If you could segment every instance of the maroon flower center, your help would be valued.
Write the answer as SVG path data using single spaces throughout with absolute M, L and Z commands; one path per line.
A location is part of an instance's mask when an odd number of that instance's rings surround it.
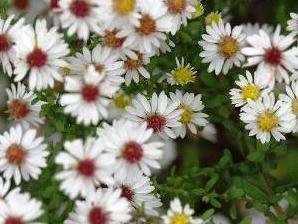
M 276 65 L 280 64 L 282 57 L 281 51 L 277 48 L 272 48 L 268 50 L 267 49 L 267 53 L 266 51 L 264 58 L 265 56 L 265 62 L 270 64 L 272 65 Z
M 121 197 L 125 197 L 128 201 L 132 201 L 133 199 L 134 193 L 129 187 L 125 186 L 123 186 L 122 189 Z
M 31 67 L 35 67 L 39 68 L 45 65 L 47 61 L 47 54 L 44 53 L 41 49 L 37 48 L 35 48 L 32 52 L 28 54 L 27 59 L 27 64 Z
M 24 10 L 28 7 L 29 3 L 29 0 L 14 0 L 13 5 L 16 9 L 20 10 Z
M 84 0 L 73 0 L 70 5 L 70 10 L 75 16 L 80 17 L 85 17 L 89 14 L 90 10 L 90 7 L 88 3 Z
M 108 220 L 107 221 L 107 216 L 104 211 L 100 208 L 98 207 L 94 207 L 89 213 L 89 223 L 92 224 L 106 224 Z
M 143 155 L 143 150 L 140 144 L 139 144 L 135 142 L 131 141 L 131 142 L 126 143 L 123 148 L 122 153 L 122 157 L 126 160 L 131 163 L 134 163 L 138 162 L 142 159 Z
M 50 3 L 50 5 L 51 9 L 55 9 L 59 8 L 58 1 L 59 0 L 51 0 Z
M 11 44 L 8 38 L 5 34 L 0 34 L 0 52 L 4 52 L 9 50 L 11 46 Z
M 151 115 L 146 118 L 148 128 L 152 128 L 154 131 L 155 132 L 162 132 L 166 124 L 166 119 L 162 116 L 155 114 L 153 115 Z
M 79 161 L 78 166 L 77 164 L 77 169 L 79 173 L 87 177 L 90 177 L 94 175 L 95 170 L 95 166 L 93 161 L 89 159 L 87 159 L 85 160 Z
M 14 217 L 9 217 L 5 220 L 4 224 L 24 224 L 24 223 L 20 218 Z
M 98 86 L 93 85 L 89 84 L 86 84 L 82 89 L 81 93 L 84 100 L 88 102 L 91 102 L 96 101 L 100 94 L 98 87 Z

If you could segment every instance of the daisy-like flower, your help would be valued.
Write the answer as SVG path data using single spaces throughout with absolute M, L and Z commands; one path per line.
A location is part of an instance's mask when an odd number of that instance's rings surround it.
M 211 26 L 213 23 L 218 24 L 223 22 L 222 16 L 220 12 L 216 11 L 214 12 L 212 12 L 208 14 L 205 18 L 205 23 L 207 26 Z
M 0 62 L 2 65 L 3 71 L 9 75 L 10 77 L 12 74 L 12 67 L 11 63 L 15 60 L 16 54 L 15 49 L 12 47 L 14 46 L 19 34 L 22 30 L 24 22 L 24 18 L 20 19 L 16 22 L 13 25 L 12 22 L 15 16 L 9 16 L 6 20 L 2 20 L 0 17 Z
M 141 13 L 141 16 L 138 21 L 139 25 L 132 25 L 120 31 L 119 37 L 127 37 L 123 43 L 124 47 L 131 47 L 136 50 L 142 53 L 155 54 L 157 50 L 160 46 L 162 41 L 166 40 L 167 36 L 164 32 L 169 32 L 172 26 L 172 22 L 170 18 L 167 13 L 167 9 L 162 1 L 150 0 L 139 0 L 139 9 Z
M 68 195 L 72 199 L 76 198 L 79 195 L 83 197 L 87 197 L 89 193 L 90 194 L 95 192 L 97 186 L 98 188 L 101 184 L 110 185 L 114 183 L 112 176 L 112 171 L 111 167 L 115 163 L 115 159 L 112 154 L 107 153 L 103 151 L 103 148 L 97 140 L 93 139 L 87 139 L 85 143 L 79 139 L 71 141 L 66 141 L 64 144 L 65 152 L 60 152 L 56 157 L 55 162 L 58 164 L 63 166 L 63 170 L 55 175 L 56 179 L 62 181 L 60 189 Z
M 271 138 L 271 134 L 276 140 L 276 141 L 285 140 L 285 136 L 282 134 L 289 133 L 293 130 L 296 123 L 296 117 L 292 112 L 290 103 L 285 103 L 280 100 L 276 101 L 273 93 L 269 93 L 271 94 L 266 95 L 260 100 L 256 101 L 248 100 L 247 105 L 243 107 L 240 115 L 240 119 L 246 124 L 245 128 L 249 131 L 249 136 L 256 136 L 263 144 L 269 142 Z
M 172 22 L 171 34 L 174 35 L 180 29 L 182 24 L 185 26 L 187 25 L 187 20 L 192 18 L 192 14 L 197 11 L 195 7 L 198 2 L 197 0 L 164 0 L 164 2 L 166 6 Z
M 4 199 L 6 200 L 0 200 L 0 223 L 8 224 L 12 224 L 35 223 L 39 223 L 41 222 L 36 222 L 39 217 L 43 214 L 42 206 L 42 202 L 35 200 L 37 199 L 32 199 L 29 193 L 20 193 L 14 192 L 16 193 L 10 194 Z
M 214 70 L 216 75 L 218 75 L 222 72 L 223 74 L 227 74 L 230 69 L 234 66 L 240 67 L 245 60 L 245 57 L 241 53 L 241 49 L 244 43 L 245 36 L 242 32 L 242 26 L 236 26 L 232 29 L 229 23 L 223 24 L 222 22 L 218 24 L 213 23 L 211 26 L 206 27 L 207 34 L 202 34 L 203 41 L 199 41 L 199 45 L 202 45 L 203 50 L 199 56 L 203 58 L 202 63 L 210 63 L 208 70 L 211 74 Z
M 115 185 L 113 186 L 122 190 L 121 196 L 127 199 L 130 203 L 132 207 L 136 209 L 139 208 L 143 208 L 146 214 L 156 216 L 159 214 L 155 209 L 162 206 L 160 199 L 156 197 L 153 193 L 154 189 L 155 189 L 151 182 L 149 177 L 145 177 L 142 173 L 138 172 L 133 175 L 129 175 L 125 177 L 121 176 L 117 176 L 115 180 Z
M 21 80 L 29 73 L 29 88 L 39 90 L 45 89 L 48 87 L 54 87 L 54 80 L 63 81 L 63 77 L 59 72 L 59 68 L 68 66 L 63 57 L 69 53 L 68 45 L 64 41 L 61 34 L 57 33 L 57 27 L 53 27 L 49 31 L 45 20 L 37 20 L 34 28 L 30 25 L 26 26 L 25 30 L 20 35 L 15 46 L 17 52 L 18 52 L 16 61 L 14 62 L 15 68 L 14 72 L 15 76 L 15 81 L 17 82 Z
M 82 123 L 85 125 L 89 125 L 91 124 L 96 125 L 100 119 L 108 117 L 108 113 L 107 108 L 110 103 L 110 99 L 113 95 L 120 87 L 112 84 L 112 83 L 105 79 L 105 75 L 97 73 L 94 66 L 89 66 L 86 73 L 82 76 L 78 76 L 66 77 L 65 84 L 65 89 L 66 93 L 61 96 L 60 101 L 61 105 L 65 107 L 64 110 L 65 113 L 70 114 L 74 117 L 76 117 L 77 123 Z
M 75 57 L 71 57 L 69 58 L 71 70 L 74 74 L 78 74 L 79 75 L 84 74 L 89 66 L 92 65 L 95 67 L 95 71 L 101 75 L 105 75 L 108 80 L 115 83 L 120 83 L 124 82 L 124 78 L 120 76 L 124 73 L 123 62 L 119 61 L 119 57 L 117 55 L 113 55 L 111 49 L 106 47 L 102 47 L 99 43 L 91 52 L 85 46 L 83 49 L 83 54 L 79 53 L 76 53 Z
M 177 137 L 172 129 L 183 125 L 179 121 L 182 110 L 178 109 L 180 102 L 178 101 L 172 102 L 163 91 L 158 96 L 155 92 L 152 96 L 150 102 L 144 95 L 138 94 L 135 100 L 134 98 L 131 105 L 126 107 L 127 114 L 125 116 L 129 119 L 141 123 L 146 123 L 147 127 L 153 129 L 154 133 L 158 134 L 164 138 L 168 137 L 173 138 Z
M 121 117 L 125 111 L 126 106 L 127 106 L 130 104 L 131 100 L 130 96 L 126 95 L 122 90 L 119 90 L 113 97 L 111 105 L 110 103 L 109 114 L 109 119 L 112 120 L 117 119 Z
M 290 86 L 286 86 L 286 93 L 288 94 L 280 94 L 279 97 L 280 100 L 291 105 L 292 112 L 296 117 L 296 124 L 293 130 L 293 132 L 297 132 L 298 130 L 298 81 L 293 81 Z
M 163 143 L 149 140 L 153 133 L 153 129 L 147 129 L 147 125 L 145 124 L 140 125 L 140 124 L 127 120 L 123 120 L 115 121 L 112 126 L 105 125 L 104 129 L 98 134 L 101 140 L 104 150 L 114 154 L 117 159 L 114 169 L 115 175 L 122 177 L 126 177 L 128 175 L 133 175 L 137 172 L 141 170 L 145 175 L 151 175 L 150 168 L 155 168 L 157 169 L 161 167 L 157 161 L 162 157 L 162 151 Z
M 97 224 L 97 223 L 104 224 L 121 224 L 128 223 L 131 218 L 130 214 L 131 210 L 129 202 L 124 198 L 121 197 L 121 189 L 114 190 L 112 189 L 99 189 L 84 201 L 76 201 L 75 206 L 74 212 L 71 213 L 69 217 L 64 223 L 67 224 L 80 224 L 84 223 Z
M 175 223 L 188 224 L 203 224 L 204 222 L 202 219 L 193 217 L 194 213 L 194 210 L 190 208 L 191 207 L 187 204 L 183 207 L 180 200 L 177 198 L 175 198 L 170 204 L 170 208 L 167 213 L 167 215 L 162 216 L 162 218 L 164 222 L 164 224 L 171 224 Z
M 192 83 L 195 81 L 195 76 L 197 72 L 193 70 L 195 69 L 189 64 L 185 65 L 184 57 L 182 57 L 181 61 L 181 63 L 177 57 L 176 58 L 176 62 L 177 68 L 176 68 L 169 73 L 166 74 L 167 80 L 168 83 L 172 85 L 182 85 L 182 86 L 187 84 Z
M 11 119 L 15 122 L 22 124 L 23 127 L 27 128 L 31 125 L 38 127 L 39 125 L 44 123 L 43 119 L 40 116 L 41 106 L 45 103 L 41 101 L 35 102 L 37 103 L 32 104 L 32 102 L 37 96 L 33 93 L 35 92 L 29 91 L 27 93 L 26 89 L 25 85 L 24 85 L 19 82 L 17 85 L 12 84 L 10 89 L 6 89 L 6 90 L 8 97 L 7 105 L 9 117 Z
M 271 90 L 265 87 L 260 81 L 255 78 L 256 77 L 256 73 L 255 73 L 253 78 L 252 74 L 248 71 L 246 71 L 246 77 L 242 75 L 239 75 L 239 80 L 235 81 L 236 85 L 241 88 L 235 88 L 231 89 L 229 93 L 231 96 L 232 104 L 236 105 L 234 106 L 236 107 L 240 107 L 244 105 L 248 102 L 248 100 L 256 101 L 266 94 Z
M 89 39 L 90 31 L 95 32 L 99 29 L 98 23 L 101 14 L 99 12 L 98 0 L 60 0 L 59 5 L 61 12 L 60 20 L 62 28 L 68 28 L 67 34 L 70 36 L 76 33 L 79 39 L 83 39 L 85 42 Z
M 197 134 L 198 132 L 197 128 L 198 126 L 202 127 L 206 126 L 208 122 L 206 119 L 209 116 L 201 111 L 205 108 L 201 100 L 202 97 L 201 94 L 196 95 L 196 96 L 192 93 L 187 93 L 183 94 L 180 90 L 176 90 L 176 92 L 174 93 L 170 93 L 170 98 L 171 96 L 172 101 L 176 102 L 177 101 L 180 103 L 179 108 L 183 111 L 181 115 L 180 116 L 180 121 L 182 124 L 182 126 L 174 128 L 174 131 L 176 135 L 182 137 L 180 138 L 184 138 L 186 134 L 186 130 L 189 129 L 192 134 Z
M 298 31 L 298 14 L 296 13 L 290 13 L 290 15 L 291 19 L 289 21 L 288 19 L 287 25 L 288 23 L 287 29 L 288 31 L 292 31 L 297 33 Z
M 130 85 L 132 81 L 132 80 L 137 83 L 138 83 L 140 78 L 139 77 L 140 75 L 147 79 L 151 78 L 150 77 L 150 74 L 146 69 L 144 66 L 148 64 L 150 62 L 150 58 L 148 55 L 138 52 L 136 52 L 137 58 L 126 56 L 125 55 L 122 59 L 124 63 L 125 75 L 125 81 L 126 85 Z
M 14 182 L 18 185 L 20 184 L 22 177 L 25 181 L 29 181 L 30 177 L 36 180 L 41 173 L 41 168 L 46 168 L 46 157 L 50 154 L 46 151 L 47 145 L 43 143 L 44 139 L 43 137 L 36 137 L 36 129 L 31 129 L 23 130 L 21 126 L 17 125 L 16 127 L 11 127 L 8 131 L 3 133 L 3 135 L 0 135 L 0 171 L 3 172 L 3 176 L 7 179 L 14 178 Z
M 248 57 L 245 66 L 251 66 L 258 65 L 259 76 L 258 79 L 263 80 L 264 84 L 273 86 L 276 79 L 279 83 L 283 80 L 288 84 L 290 80 L 288 72 L 294 73 L 298 66 L 298 47 L 291 47 L 295 41 L 295 35 L 296 34 L 292 33 L 286 36 L 280 35 L 281 26 L 278 26 L 274 32 L 273 36 L 269 36 L 269 35 L 261 29 L 258 34 L 247 37 L 247 42 L 249 46 L 242 49 L 242 53 Z

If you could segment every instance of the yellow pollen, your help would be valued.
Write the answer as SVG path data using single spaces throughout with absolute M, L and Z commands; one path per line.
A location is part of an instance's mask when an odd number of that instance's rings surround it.
M 197 3 L 195 6 L 195 12 L 192 13 L 192 18 L 194 19 L 199 17 L 203 15 L 204 13 L 204 7 L 202 3 Z
M 127 15 L 133 11 L 134 11 L 136 4 L 136 0 L 113 0 L 113 8 L 116 12 L 118 15 L 123 16 Z
M 100 64 L 94 64 L 95 70 L 99 73 L 103 72 L 104 69 L 104 65 Z
M 239 50 L 239 45 L 236 39 L 233 38 L 229 36 L 223 37 L 219 44 L 219 51 L 223 57 L 229 58 L 235 55 Z
M 265 112 L 260 113 L 257 119 L 257 124 L 259 129 L 264 132 L 270 132 L 273 128 L 277 127 L 278 123 L 278 118 L 273 112 L 269 111 L 265 111 Z
M 256 101 L 260 96 L 260 91 L 258 87 L 256 85 L 252 84 L 250 84 L 246 85 L 246 86 L 242 88 L 241 93 L 243 99 L 247 100 L 248 99 L 252 99 L 250 100 Z
M 171 217 L 170 224 L 189 224 L 189 220 L 188 216 L 183 213 L 179 213 L 175 214 L 172 218 Z
M 292 105 L 292 110 L 295 115 L 298 116 L 298 98 L 297 98 L 293 100 Z
M 122 93 L 120 94 L 119 94 L 113 97 L 113 101 L 115 106 L 118 108 L 123 109 L 127 106 L 129 105 L 130 100 L 128 96 Z
M 180 67 L 182 68 L 177 68 L 172 72 L 174 80 L 179 84 L 181 85 L 185 85 L 191 82 L 194 82 L 194 78 L 195 79 L 193 71 L 188 67 Z
M 72 74 L 71 73 L 71 69 L 67 67 L 63 67 L 63 74 L 68 75 Z
M 188 106 L 184 104 L 182 104 L 178 107 L 183 110 L 183 111 L 180 118 L 180 122 L 183 124 L 187 124 L 191 122 L 193 112 L 191 108 Z
M 217 24 L 222 21 L 221 14 L 222 13 L 220 13 L 216 11 L 217 12 L 212 12 L 205 17 L 205 21 L 206 25 L 212 25 L 212 23 L 216 23 Z

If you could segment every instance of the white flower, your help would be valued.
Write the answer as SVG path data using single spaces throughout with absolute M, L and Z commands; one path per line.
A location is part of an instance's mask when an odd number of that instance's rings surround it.
M 240 87 L 241 88 L 235 88 L 231 89 L 229 93 L 231 96 L 231 100 L 235 107 L 240 107 L 246 104 L 248 100 L 256 101 L 269 92 L 270 92 L 270 89 L 266 89 L 266 85 L 265 87 L 260 81 L 256 79 L 256 75 L 257 73 L 254 74 L 254 78 L 252 75 L 249 71 L 246 71 L 246 77 L 242 75 L 239 75 L 239 80 L 235 81 L 236 85 Z
M 69 59 L 70 63 L 71 71 L 75 74 L 81 75 L 85 73 L 89 65 L 93 65 L 96 71 L 101 75 L 105 75 L 108 80 L 115 83 L 121 83 L 125 81 L 121 75 L 124 74 L 123 62 L 120 61 L 118 55 L 113 55 L 111 49 L 106 47 L 102 47 L 99 43 L 91 52 L 88 48 L 84 47 L 83 50 L 83 54 L 79 53 L 76 53 L 75 57 L 70 57 Z
M 243 48 L 242 51 L 247 57 L 247 63 L 243 66 L 251 66 L 258 65 L 259 77 L 255 77 L 263 80 L 263 83 L 268 85 L 273 86 L 276 80 L 280 83 L 283 79 L 288 84 L 290 80 L 288 72 L 295 72 L 295 69 L 298 69 L 298 47 L 291 47 L 295 41 L 294 34 L 292 33 L 286 36 L 280 35 L 280 26 L 278 26 L 274 32 L 273 36 L 269 36 L 267 33 L 262 30 L 257 34 L 247 37 L 247 42 L 250 46 Z
M 47 28 L 46 20 L 36 20 L 35 29 L 30 25 L 26 26 L 25 30 L 20 35 L 16 43 L 15 48 L 17 52 L 17 58 L 14 63 L 15 67 L 14 73 L 16 76 L 14 80 L 17 82 L 23 79 L 29 71 L 29 77 L 28 81 L 30 89 L 42 90 L 54 86 L 54 80 L 63 81 L 62 74 L 59 73 L 59 68 L 68 66 L 63 57 L 69 53 L 68 46 L 62 38 L 62 34 L 57 33 L 57 27 L 54 27 L 49 30 Z
M 172 128 L 183 126 L 179 121 L 182 110 L 179 110 L 178 107 L 181 103 L 178 101 L 172 102 L 166 95 L 163 91 L 158 96 L 155 92 L 152 96 L 150 101 L 143 95 L 139 94 L 132 100 L 132 104 L 126 107 L 127 114 L 125 116 L 129 119 L 141 123 L 146 123 L 147 127 L 153 129 L 154 133 L 158 134 L 165 138 L 167 136 L 171 138 L 175 138 L 177 137 L 173 131 Z
M 127 120 L 114 121 L 112 126 L 105 125 L 104 129 L 100 132 L 99 130 L 99 135 L 100 139 L 105 151 L 107 151 L 114 154 L 117 159 L 114 169 L 115 174 L 121 177 L 125 177 L 126 175 L 133 174 L 140 170 L 146 175 L 151 175 L 150 168 L 160 168 L 160 164 L 156 161 L 162 157 L 162 151 L 163 143 L 149 140 L 153 133 L 153 129 L 147 129 L 147 125 L 145 124 L 140 125 L 140 124 Z
M 97 140 L 88 138 L 84 144 L 82 140 L 78 139 L 71 141 L 66 141 L 64 144 L 65 152 L 61 152 L 56 156 L 55 161 L 58 164 L 63 166 L 63 170 L 56 174 L 55 179 L 62 181 L 60 189 L 68 195 L 72 199 L 76 198 L 79 195 L 83 197 L 86 197 L 96 191 L 96 187 L 98 187 L 102 184 L 110 185 L 114 183 L 112 176 L 112 172 L 113 170 L 111 166 L 113 166 L 115 162 L 115 157 L 110 153 L 103 152 L 103 148 Z
M 215 126 L 216 125 L 214 125 L 210 123 L 208 123 L 199 134 L 200 135 L 205 139 L 211 142 L 216 143 L 217 141 L 217 130 Z
M 41 106 L 45 103 L 41 101 L 37 101 L 36 103 L 32 104 L 32 101 L 37 98 L 36 94 L 33 93 L 35 92 L 30 91 L 26 91 L 26 86 L 19 82 L 17 85 L 11 84 L 11 88 L 6 90 L 8 97 L 7 105 L 9 117 L 14 121 L 20 123 L 23 127 L 27 128 L 31 125 L 37 127 L 41 124 L 45 123 L 44 122 L 44 121 L 40 116 Z
M 70 214 L 68 219 L 63 223 L 68 224 L 98 223 L 119 224 L 123 224 L 128 223 L 131 218 L 130 211 L 131 211 L 129 203 L 125 198 L 121 198 L 121 190 L 119 189 L 115 190 L 111 189 L 97 189 L 96 193 L 87 198 L 86 201 L 76 201 L 75 206 L 75 210 Z
M 162 216 L 163 222 L 164 220 L 164 224 L 180 223 L 195 224 L 201 224 L 205 222 L 202 219 L 193 217 L 194 211 L 194 210 L 190 208 L 188 204 L 187 204 L 183 207 L 179 199 L 177 198 L 175 198 L 170 204 L 170 208 L 167 213 L 167 215 Z
M 141 13 L 141 16 L 138 21 L 139 23 L 137 26 L 133 25 L 127 27 L 119 32 L 119 37 L 127 37 L 123 43 L 124 47 L 131 47 L 136 50 L 142 53 L 155 54 L 157 50 L 160 46 L 162 41 L 166 40 L 166 34 L 162 32 L 168 32 L 172 25 L 171 19 L 167 14 L 167 9 L 161 0 L 139 0 L 139 9 Z
M 90 35 L 90 31 L 95 32 L 99 28 L 98 23 L 101 15 L 99 12 L 98 0 L 59 0 L 59 6 L 62 12 L 60 18 L 61 26 L 68 29 L 67 33 L 70 36 L 76 33 L 79 39 L 83 39 L 86 43 Z
M 22 31 L 24 22 L 24 18 L 20 19 L 13 24 L 12 23 L 14 16 L 9 16 L 6 20 L 2 20 L 0 17 L 0 62 L 2 66 L 4 73 L 7 73 L 10 77 L 12 74 L 12 67 L 11 63 L 15 60 L 16 56 L 16 53 L 14 48 L 12 47 L 14 46 L 16 41 L 19 37 L 20 32 Z
M 247 24 L 242 24 L 243 29 L 242 29 L 244 34 L 246 34 L 246 37 L 254 35 L 259 33 L 260 30 L 262 30 L 268 34 L 268 35 L 272 35 L 273 33 L 273 27 L 267 24 L 262 24 L 262 25 L 258 23 L 253 23 L 255 24 L 249 23 L 245 23 Z
M 298 31 L 298 14 L 296 13 L 290 13 L 290 15 L 291 19 L 289 21 L 288 19 L 287 25 L 288 23 L 287 29 L 288 31 L 292 31 L 297 33 Z
M 207 34 L 202 34 L 203 41 L 199 41 L 199 45 L 201 45 L 204 51 L 201 52 L 199 56 L 203 58 L 202 63 L 210 63 L 208 70 L 209 73 L 215 71 L 215 74 L 218 75 L 222 72 L 223 74 L 227 74 L 228 72 L 234 65 L 238 67 L 245 61 L 245 57 L 241 53 L 241 49 L 244 43 L 245 36 L 242 32 L 242 26 L 236 26 L 232 29 L 229 23 L 224 24 L 221 22 L 218 24 L 214 23 L 210 26 L 206 27 Z
M 246 124 L 245 128 L 249 131 L 249 136 L 254 136 L 258 139 L 264 144 L 270 141 L 271 135 L 277 140 L 275 141 L 285 140 L 284 133 L 290 133 L 293 129 L 296 123 L 296 118 L 294 114 L 292 114 L 291 108 L 291 104 L 282 102 L 281 100 L 276 101 L 273 93 L 264 96 L 261 100 L 256 101 L 248 100 L 247 105 L 243 107 L 240 115 L 240 119 Z
M 158 212 L 155 209 L 162 206 L 160 199 L 156 197 L 153 193 L 154 189 L 155 189 L 151 182 L 149 177 L 145 177 L 142 173 L 138 172 L 132 174 L 125 177 L 117 175 L 114 187 L 119 188 L 122 190 L 121 196 L 127 199 L 130 203 L 133 208 L 138 209 L 144 209 L 145 213 L 148 215 L 158 216 Z
M 3 133 L 0 137 L 0 171 L 3 172 L 3 176 L 7 179 L 14 178 L 14 182 L 18 185 L 20 184 L 22 177 L 25 181 L 29 181 L 30 177 L 37 180 L 41 172 L 41 168 L 45 168 L 47 166 L 46 162 L 46 158 L 50 153 L 46 151 L 47 145 L 43 143 L 44 139 L 43 137 L 36 137 L 36 130 L 32 129 L 22 130 L 22 126 L 18 125 L 15 127 L 11 127 L 8 131 Z
M 37 199 L 32 199 L 29 193 L 21 193 L 15 192 L 12 194 L 8 194 L 10 195 L 5 198 L 5 200 L 0 200 L 0 223 L 9 224 L 21 224 L 26 223 L 31 224 L 36 223 L 43 224 L 40 222 L 36 222 L 37 219 L 41 216 L 43 212 L 42 208 L 42 204 L 41 202 L 36 200 Z
M 121 90 L 120 89 L 113 97 L 112 102 L 109 107 L 108 112 L 109 110 L 109 120 L 111 121 L 118 118 L 122 117 L 122 116 L 125 111 L 126 106 L 127 106 L 130 104 L 131 100 L 131 98 Z
M 74 117 L 76 117 L 77 123 L 83 123 L 84 125 L 88 125 L 92 124 L 94 125 L 98 124 L 99 120 L 103 118 L 108 118 L 108 113 L 107 108 L 110 103 L 110 99 L 113 95 L 119 88 L 119 86 L 115 86 L 105 78 L 105 74 L 100 74 L 96 72 L 94 66 L 89 66 L 86 73 L 82 76 L 78 76 L 66 77 L 65 84 L 65 90 L 68 93 L 62 94 L 60 101 L 61 105 L 65 107 L 64 110 L 65 113 L 70 114 Z
M 293 81 L 291 84 L 291 86 L 286 86 L 286 93 L 288 94 L 280 94 L 279 97 L 280 100 L 286 103 L 289 103 L 291 106 L 292 113 L 295 115 L 296 119 L 296 124 L 293 130 L 293 132 L 297 132 L 298 130 L 298 81 Z
M 182 111 L 181 115 L 180 116 L 180 121 L 182 124 L 182 126 L 173 129 L 176 135 L 182 137 L 180 138 L 184 138 L 186 134 L 186 130 L 189 129 L 192 134 L 197 134 L 198 132 L 197 128 L 198 126 L 202 127 L 206 126 L 208 122 L 206 119 L 209 116 L 206 114 L 201 112 L 204 108 L 204 106 L 201 100 L 202 96 L 201 94 L 195 95 L 192 93 L 187 93 L 183 94 L 180 90 L 176 90 L 176 92 L 174 93 L 170 93 L 170 96 L 173 102 L 174 102 L 178 101 L 180 103 L 179 107 Z
M 192 14 L 197 11 L 195 7 L 198 2 L 197 0 L 163 0 L 167 8 L 169 14 L 172 21 L 171 34 L 174 35 L 180 29 L 182 24 L 185 26 L 187 25 L 187 20 L 192 18 Z
M 3 180 L 2 176 L 1 178 L 0 176 L 0 201 L 5 198 L 5 197 L 9 191 L 10 189 L 11 184 L 10 180 Z

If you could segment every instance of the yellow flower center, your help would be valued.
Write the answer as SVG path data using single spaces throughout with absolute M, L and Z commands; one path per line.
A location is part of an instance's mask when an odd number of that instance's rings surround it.
M 250 84 L 246 85 L 246 86 L 242 88 L 241 92 L 242 98 L 246 100 L 249 99 L 256 101 L 260 96 L 260 91 L 258 87 L 256 85 L 252 84 Z
M 298 98 L 297 98 L 293 100 L 292 105 L 292 110 L 295 115 L 298 116 Z
M 239 45 L 237 41 L 237 40 L 232 37 L 228 36 L 227 36 L 223 38 L 222 39 L 219 44 L 219 51 L 223 57 L 229 58 L 235 55 L 239 50 Z
M 188 106 L 184 104 L 182 104 L 178 107 L 183 110 L 183 111 L 180 118 L 180 122 L 183 124 L 187 124 L 191 122 L 193 112 L 191 108 Z
M 119 16 L 124 16 L 132 12 L 135 8 L 136 4 L 136 0 L 113 0 L 113 8 Z
M 71 69 L 68 67 L 64 67 L 62 68 L 63 70 L 63 74 L 66 75 L 70 75 L 71 73 Z
M 265 111 L 265 112 L 260 113 L 257 119 L 257 124 L 259 129 L 264 132 L 268 132 L 272 130 L 273 128 L 277 127 L 278 123 L 278 118 L 273 112 L 269 111 Z
M 130 100 L 128 96 L 122 93 L 120 94 L 119 94 L 115 96 L 114 96 L 113 100 L 114 104 L 117 108 L 123 109 L 127 106 L 129 105 Z
M 195 5 L 195 12 L 192 13 L 192 18 L 194 19 L 199 17 L 203 15 L 204 13 L 204 8 L 203 4 L 199 3 Z
M 189 220 L 188 216 L 183 213 L 179 213 L 177 214 L 176 214 L 171 218 L 170 223 L 171 224 L 189 224 Z
M 186 7 L 186 0 L 167 0 L 167 3 L 169 11 L 172 13 L 178 14 L 182 12 Z
M 194 82 L 194 78 L 192 70 L 188 67 L 182 67 L 174 70 L 173 75 L 174 80 L 175 80 L 178 84 L 183 85 L 187 84 L 191 82 Z
M 212 12 L 205 17 L 205 21 L 206 25 L 212 25 L 212 23 L 216 23 L 217 25 L 221 20 L 222 22 L 221 13 L 217 12 Z

